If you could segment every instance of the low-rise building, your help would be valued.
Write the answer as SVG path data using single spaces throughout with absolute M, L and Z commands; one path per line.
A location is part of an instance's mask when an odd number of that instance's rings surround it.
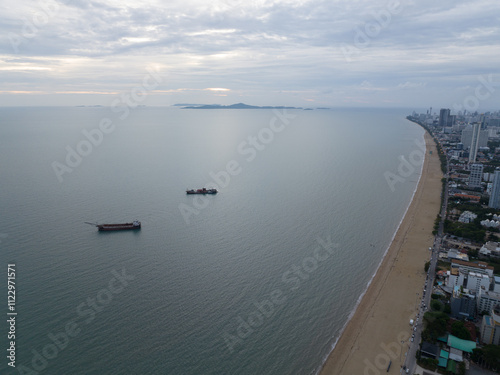
M 472 223 L 477 217 L 477 215 L 469 211 L 464 211 L 460 216 L 458 220 L 459 222 L 466 223 Z
M 454 197 L 461 198 L 468 201 L 475 202 L 479 202 L 481 197 L 479 196 L 465 194 L 457 193 L 453 195 Z
M 440 350 L 440 348 L 436 345 L 429 342 L 424 341 L 421 346 L 421 353 L 422 357 L 428 358 L 435 359 L 439 356 Z
M 500 245 L 498 242 L 488 241 L 483 245 L 479 251 L 481 255 L 489 256 L 493 256 L 500 257 Z
M 468 340 L 464 340 L 454 336 L 450 334 L 448 337 L 448 341 L 447 343 L 450 348 L 450 359 L 459 361 L 461 355 L 463 359 L 463 352 L 470 353 L 476 348 L 476 342 Z M 452 358 L 452 353 L 457 357 Z
M 500 221 L 496 220 L 498 221 L 493 220 L 485 219 L 487 220 L 480 221 L 480 224 L 485 227 L 490 228 L 498 228 L 500 225 Z
M 463 351 L 455 348 L 450 348 L 449 355 L 449 359 L 458 362 L 463 362 Z
M 448 252 L 447 256 L 449 261 L 451 261 L 455 259 L 458 260 L 469 261 L 469 258 L 467 254 L 462 253 L 459 251 L 455 249 L 450 249 Z
M 445 368 L 447 367 L 449 358 L 449 351 L 448 351 L 441 349 L 438 361 L 438 366 Z

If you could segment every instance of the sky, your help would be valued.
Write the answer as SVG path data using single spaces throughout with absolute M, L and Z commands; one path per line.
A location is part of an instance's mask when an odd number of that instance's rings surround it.
M 112 105 L 118 103 L 165 106 L 181 103 L 230 104 L 241 102 L 254 105 L 286 105 L 308 107 L 382 107 L 474 109 L 480 111 L 500 109 L 500 1 L 496 0 L 365 0 L 171 0 L 167 1 L 151 0 L 136 1 L 120 0 L 74 0 L 14 1 L 0 0 L 0 106 L 67 105 Z

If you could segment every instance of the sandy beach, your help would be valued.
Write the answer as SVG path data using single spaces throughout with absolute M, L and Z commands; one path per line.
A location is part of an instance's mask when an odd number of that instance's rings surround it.
M 347 325 L 334 350 L 330 355 L 319 375 L 343 374 L 341 375 L 386 374 L 387 360 L 390 356 L 392 364 L 389 374 L 400 374 L 400 367 L 404 361 L 404 354 L 408 347 L 408 339 L 411 334 L 409 319 L 415 317 L 425 281 L 424 263 L 431 258 L 428 248 L 433 244 L 434 237 L 432 233 L 434 221 L 439 211 L 442 174 L 436 148 L 433 139 L 425 132 L 426 156 L 418 186 L 411 204 L 381 265 L 352 318 Z M 401 344 L 402 339 L 405 343 Z

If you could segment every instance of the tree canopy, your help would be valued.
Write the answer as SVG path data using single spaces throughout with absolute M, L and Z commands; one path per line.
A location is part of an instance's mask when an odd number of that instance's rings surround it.
M 464 340 L 471 340 L 471 335 L 469 331 L 467 329 L 463 321 L 454 321 L 451 327 L 451 331 L 452 335 Z

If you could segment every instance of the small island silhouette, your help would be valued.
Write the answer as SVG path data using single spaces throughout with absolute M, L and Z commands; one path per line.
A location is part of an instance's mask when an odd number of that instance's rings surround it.
M 199 105 L 191 104 L 184 106 L 181 104 L 177 104 L 174 106 L 180 106 L 184 109 L 303 109 L 299 107 L 279 106 L 255 106 L 249 105 L 242 103 L 235 103 L 237 104 L 227 105 L 209 104 L 211 105 L 201 104 Z

